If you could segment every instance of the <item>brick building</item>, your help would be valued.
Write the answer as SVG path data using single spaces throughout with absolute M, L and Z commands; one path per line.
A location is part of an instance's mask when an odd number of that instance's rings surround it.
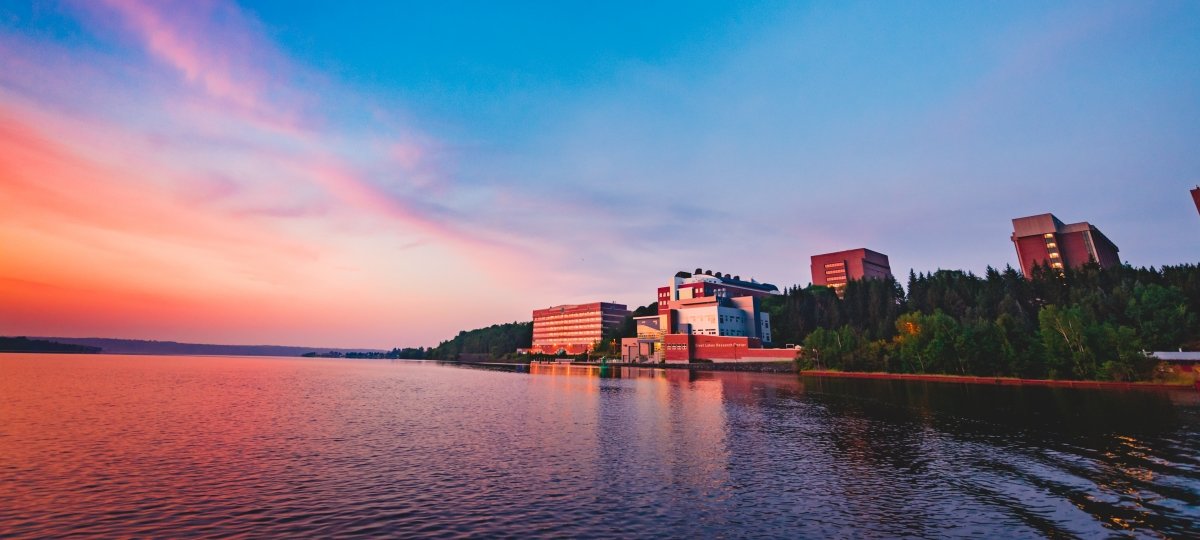
M 1043 214 L 1013 219 L 1013 231 L 1011 238 L 1016 250 L 1020 267 L 1025 276 L 1031 276 L 1035 267 L 1045 264 L 1054 269 L 1077 268 L 1091 261 L 1098 263 L 1102 267 L 1118 266 L 1120 262 L 1117 246 L 1094 226 L 1087 222 L 1064 224 L 1052 214 Z
M 843 289 L 850 280 L 873 279 L 884 279 L 892 276 L 887 255 L 863 248 L 811 256 L 812 284 L 826 286 L 834 289 L 840 296 Z
M 574 305 L 562 305 L 533 311 L 533 340 L 529 352 L 545 354 L 582 354 L 588 352 L 599 341 L 606 330 L 619 326 L 630 312 L 625 305 L 605 302 Z

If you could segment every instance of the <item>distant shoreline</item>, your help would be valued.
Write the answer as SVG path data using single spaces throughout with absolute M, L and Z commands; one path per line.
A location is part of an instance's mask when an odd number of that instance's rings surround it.
M 25 353 L 70 354 L 97 354 L 102 351 L 99 347 L 65 343 L 40 339 L 32 339 L 25 337 L 0 337 L 0 352 Z
M 30 336 L 28 340 L 40 340 L 63 344 L 97 348 L 102 354 L 170 355 L 194 356 L 215 355 L 299 357 L 307 353 L 327 354 L 332 353 L 384 353 L 388 351 L 380 349 L 315 347 L 280 345 L 237 345 L 193 343 L 169 341 L 110 338 L 81 338 L 46 336 Z

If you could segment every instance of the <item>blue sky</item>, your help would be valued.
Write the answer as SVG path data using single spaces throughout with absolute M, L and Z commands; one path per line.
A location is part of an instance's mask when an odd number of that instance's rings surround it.
M 1196 261 L 1199 220 L 1185 193 L 1200 177 L 1200 5 L 1192 3 L 684 3 L 680 4 L 450 3 L 432 7 L 394 3 L 333 12 L 281 2 L 248 5 L 288 50 L 326 71 L 396 102 L 417 124 L 462 146 L 459 182 L 521 187 L 522 197 L 547 196 L 546 215 L 582 232 L 610 224 L 573 222 L 553 208 L 560 197 L 603 208 L 600 216 L 620 220 L 627 211 L 646 233 L 714 245 L 664 266 L 758 267 L 778 281 L 807 282 L 802 262 L 809 252 L 867 245 L 890 254 L 900 270 L 946 267 L 974 269 L 1016 262 L 1007 238 L 1011 217 L 1051 211 L 1068 221 L 1091 220 L 1115 240 L 1130 263 L 1152 265 Z
M 97 326 L 91 313 L 50 312 L 13 332 L 291 343 L 310 338 L 329 345 L 427 345 L 464 328 L 525 318 L 534 307 L 603 299 L 643 306 L 676 270 L 703 267 L 785 285 L 808 284 L 811 254 L 864 246 L 890 255 L 894 273 L 1015 265 L 1010 219 L 1045 212 L 1099 226 L 1133 265 L 1196 263 L 1200 248 L 1200 218 L 1186 193 L 1200 178 L 1200 2 L 538 3 L 269 2 L 104 0 L 0 5 L 0 116 L 21 129 L 0 133 L 8 151 L 6 202 L 23 210 L 0 221 L 0 241 L 44 249 L 43 263 L 5 262 L 0 276 L 33 305 L 46 305 L 45 286 L 105 302 L 128 300 L 138 322 Z M 118 271 L 110 279 L 72 274 L 54 262 L 76 252 L 93 253 Z M 224 313 L 226 303 L 259 307 L 240 321 L 186 315 Z M 343 318 L 289 318 L 297 306 Z M 184 285 L 157 276 L 200 268 Z M 418 315 L 397 315 L 397 305 L 433 305 Z M 126 214 L 90 206 L 106 195 Z

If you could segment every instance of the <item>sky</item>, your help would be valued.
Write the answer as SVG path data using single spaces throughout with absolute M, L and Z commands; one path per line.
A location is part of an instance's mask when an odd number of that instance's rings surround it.
M 786 286 L 808 284 L 812 254 L 863 247 L 888 254 L 894 274 L 1016 265 L 1010 219 L 1050 211 L 1065 222 L 1090 221 L 1118 245 L 1122 259 L 1138 267 L 1200 262 L 1200 218 L 1187 193 L 1200 179 L 1200 2 L 367 2 L 81 0 L 64 2 L 0 2 L 0 335 L 111 337 L 221 343 L 391 348 L 434 345 L 463 329 L 527 319 L 536 307 L 603 300 L 645 306 L 675 271 L 705 268 Z

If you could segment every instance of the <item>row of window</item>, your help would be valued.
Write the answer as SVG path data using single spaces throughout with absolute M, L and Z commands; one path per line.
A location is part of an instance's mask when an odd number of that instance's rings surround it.
M 535 338 L 539 336 L 552 336 L 579 335 L 594 334 L 598 335 L 602 333 L 602 329 L 590 328 L 585 329 L 579 329 L 555 331 L 546 331 L 534 332 L 533 335 Z
M 615 319 L 622 319 L 627 313 L 608 313 L 590 312 L 588 313 L 550 314 L 541 314 L 533 316 L 535 321 L 552 320 L 590 319 L 598 319 L 602 318 Z
M 582 337 L 599 336 L 603 334 L 598 331 L 579 331 L 575 332 L 548 333 L 536 334 L 533 337 L 534 340 L 540 340 L 561 338 L 574 337 Z
M 603 326 L 600 321 L 582 322 L 569 321 L 563 322 L 546 323 L 538 321 L 534 325 L 534 330 L 556 329 L 567 328 L 574 328 L 597 327 Z
M 1051 267 L 1057 269 L 1061 269 L 1063 266 L 1060 260 L 1061 256 L 1057 248 L 1056 241 L 1052 233 L 1046 233 L 1044 236 L 1048 255 L 1051 260 Z
M 607 319 L 605 320 L 595 319 L 589 320 L 574 320 L 552 321 L 534 321 L 534 329 L 562 328 L 569 327 L 584 327 L 589 326 L 593 327 L 608 326 L 615 326 L 619 325 L 624 321 L 615 319 Z
M 591 316 L 563 317 L 559 316 L 557 317 L 538 317 L 534 319 L 534 325 L 538 324 L 569 323 L 580 323 L 589 322 L 600 323 L 603 319 L 598 316 Z
M 592 327 L 586 327 L 582 328 L 556 329 L 534 331 L 532 336 L 561 335 L 573 335 L 583 333 L 594 333 L 598 334 L 603 332 L 603 329 Z

